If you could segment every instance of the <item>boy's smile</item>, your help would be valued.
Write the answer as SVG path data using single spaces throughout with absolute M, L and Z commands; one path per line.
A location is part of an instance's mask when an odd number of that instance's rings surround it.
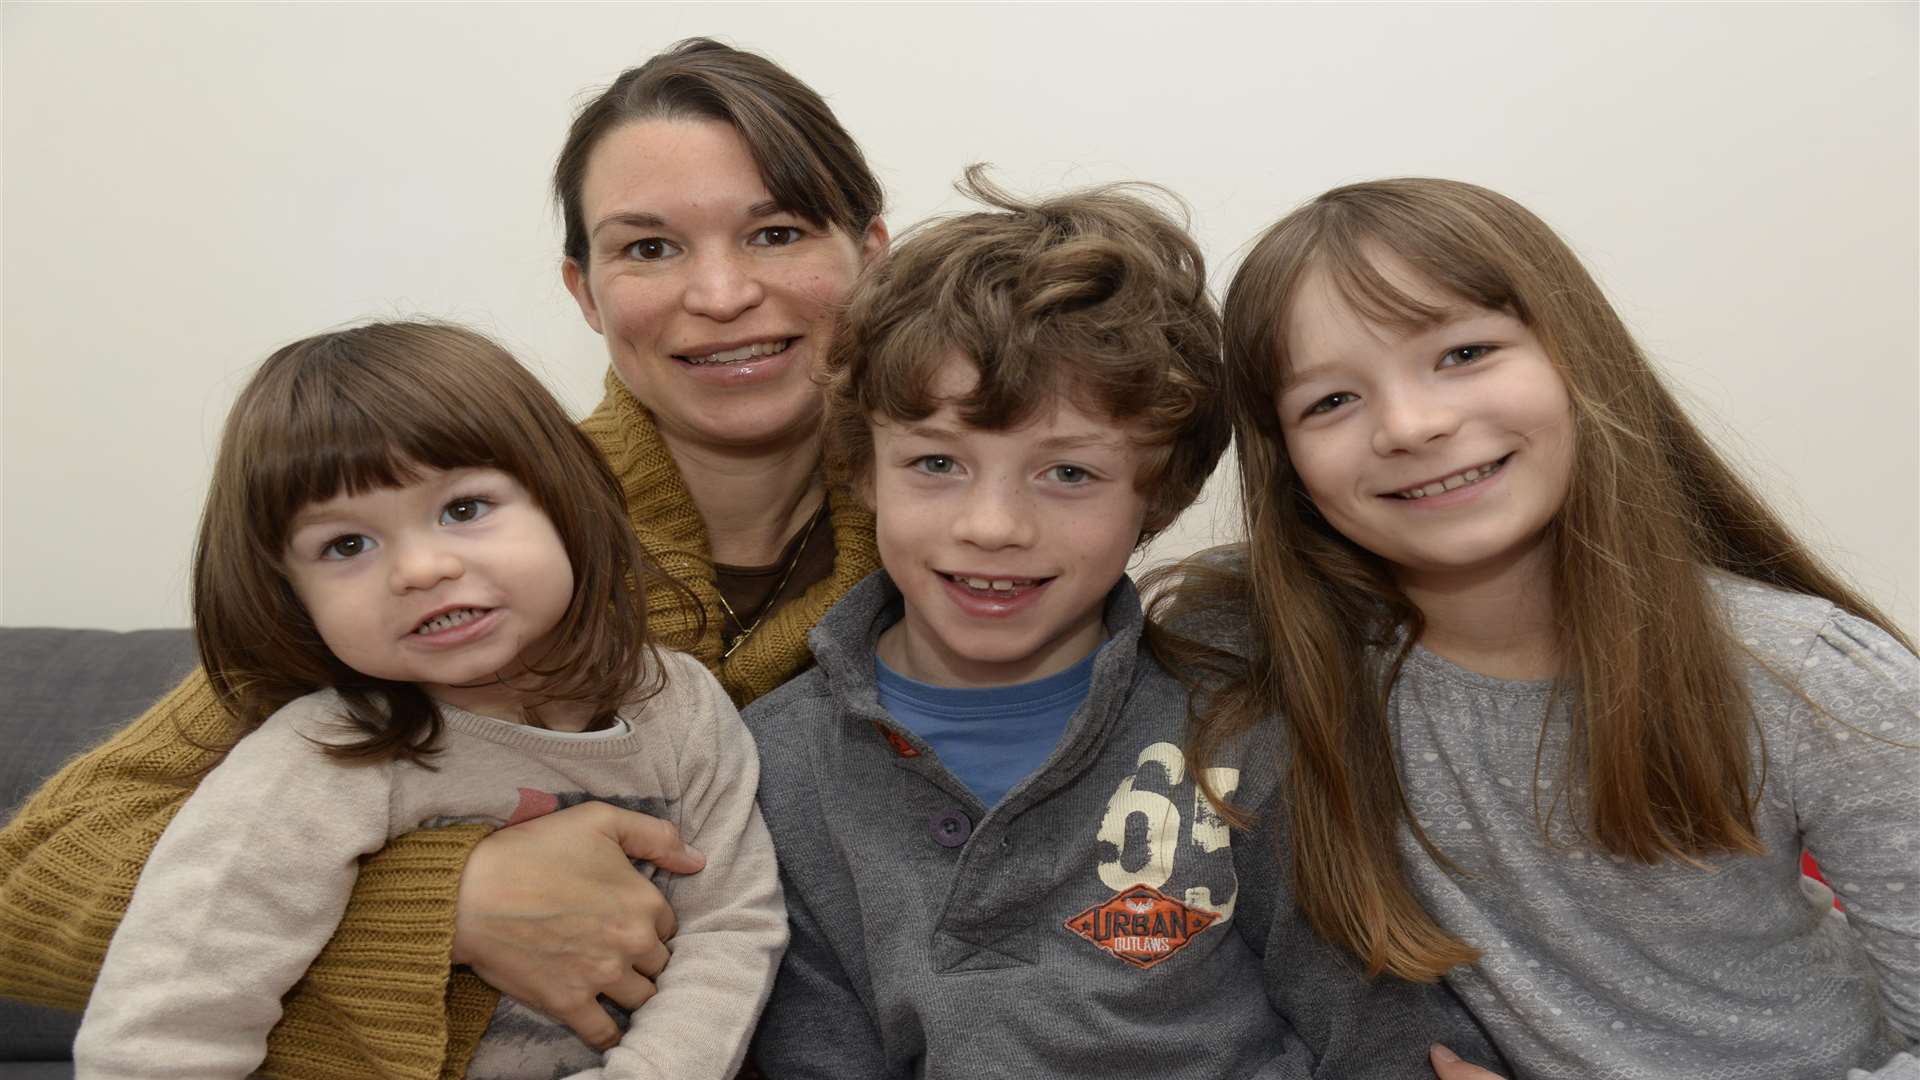
M 1144 523 L 1147 499 L 1134 487 L 1140 453 L 1125 427 L 1062 399 L 1021 428 L 999 431 L 968 427 L 951 403 L 971 393 L 977 377 L 971 364 L 957 357 L 946 362 L 930 389 L 943 406 L 920 422 L 875 421 L 871 491 L 880 557 L 904 598 L 905 616 L 880 639 L 880 657 L 908 678 L 943 686 L 1006 686 L 1052 675 L 1087 657 L 1104 639 L 1103 610 L 1106 595 L 1123 574 Z

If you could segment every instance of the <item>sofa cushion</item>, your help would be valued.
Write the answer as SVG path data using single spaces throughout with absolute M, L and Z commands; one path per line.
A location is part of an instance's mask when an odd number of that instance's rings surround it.
M 61 764 L 124 726 L 183 678 L 196 662 L 191 634 L 184 630 L 107 631 L 78 629 L 0 628 L 0 806 L 8 817 Z M 79 1016 L 0 999 L 0 1062 L 61 1062 L 69 1059 Z M 71 1065 L 0 1064 L 0 1077 L 71 1076 Z

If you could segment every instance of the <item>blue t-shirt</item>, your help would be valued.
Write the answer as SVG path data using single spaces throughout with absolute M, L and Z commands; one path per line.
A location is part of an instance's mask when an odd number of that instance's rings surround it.
M 991 809 L 1014 786 L 1042 766 L 1066 729 L 1066 725 L 1089 691 L 1096 651 L 1071 668 L 1033 682 L 993 688 L 950 688 L 921 683 L 899 674 L 875 656 L 879 702 L 889 714 L 932 746 L 942 763 Z

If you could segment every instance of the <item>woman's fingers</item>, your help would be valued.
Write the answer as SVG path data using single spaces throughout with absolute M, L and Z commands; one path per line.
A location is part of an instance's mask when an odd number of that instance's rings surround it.
M 1435 1044 L 1430 1050 L 1430 1061 L 1439 1080 L 1502 1080 L 1499 1075 L 1465 1061 L 1442 1044 Z
M 639 980 L 650 984 L 669 961 L 665 943 L 677 926 L 670 907 L 653 883 L 633 866 L 630 857 L 658 856 L 663 864 L 699 868 L 705 858 L 681 842 L 671 824 L 601 803 L 586 803 L 495 832 L 476 846 L 462 875 L 452 955 L 498 989 L 563 1023 L 595 1047 L 612 1046 L 620 1032 L 597 999 L 601 993 L 626 1004 L 614 991 L 634 998 Z

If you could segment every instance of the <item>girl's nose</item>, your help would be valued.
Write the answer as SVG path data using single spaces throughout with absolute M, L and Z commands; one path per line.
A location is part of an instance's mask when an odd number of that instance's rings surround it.
M 732 252 L 704 254 L 692 259 L 683 304 L 689 312 L 719 321 L 730 321 L 759 304 L 765 295 L 765 289 L 758 277 L 750 255 Z
M 1398 452 L 1412 452 L 1431 442 L 1451 435 L 1458 430 L 1461 420 L 1460 410 L 1443 396 L 1419 390 L 1375 394 L 1373 444 L 1376 452 L 1383 455 Z
M 953 524 L 953 535 L 957 539 L 972 546 L 987 550 L 1026 546 L 1032 542 L 1034 529 L 1031 507 L 1023 494 L 1006 490 L 994 483 L 980 483 L 971 490 Z
M 430 543 L 413 543 L 402 546 L 391 558 L 390 584 L 393 592 L 397 594 L 434 588 L 443 582 L 458 579 L 464 572 L 463 561 L 442 545 Z

